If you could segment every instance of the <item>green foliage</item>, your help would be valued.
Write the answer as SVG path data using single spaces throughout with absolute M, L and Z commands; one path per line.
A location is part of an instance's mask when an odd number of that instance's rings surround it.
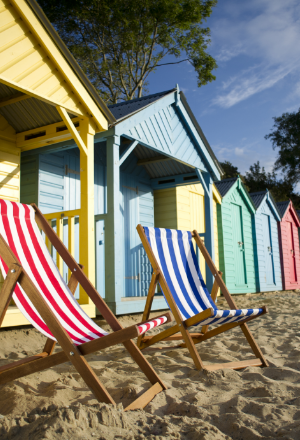
M 272 192 L 275 201 L 283 201 L 291 199 L 293 202 L 296 208 L 300 208 L 300 195 L 294 192 L 294 185 L 292 181 L 287 179 L 277 179 L 277 175 L 274 171 L 270 172 L 266 172 L 264 167 L 260 167 L 260 162 L 258 161 L 249 167 L 249 171 L 245 175 L 245 184 L 247 188 L 250 193 L 255 192 L 263 191 L 267 189 Z
M 225 162 L 220 162 L 220 164 L 224 172 L 224 175 L 222 176 L 222 180 L 224 179 L 236 177 L 240 175 L 239 170 L 238 172 L 238 167 L 235 167 L 232 163 L 228 161 L 223 161 Z
M 212 70 L 216 68 L 216 62 L 206 51 L 209 43 L 210 31 L 208 27 L 203 27 L 203 22 L 211 15 L 212 9 L 216 4 L 217 0 L 75 0 L 39 0 L 40 5 L 80 65 L 104 100 L 109 103 L 115 103 L 119 100 L 127 100 L 142 96 L 142 92 L 146 88 L 148 75 L 162 65 L 179 63 L 185 61 L 190 62 L 194 67 L 198 77 L 198 87 L 202 86 L 215 79 Z M 168 57 L 165 63 L 161 63 L 165 57 Z
M 286 176 L 288 181 L 295 183 L 299 182 L 300 178 L 300 107 L 298 112 L 286 113 L 279 117 L 274 117 L 273 131 L 264 137 L 267 139 L 271 139 L 274 149 L 278 148 L 279 150 L 277 159 L 275 163 L 275 170 L 281 170 Z

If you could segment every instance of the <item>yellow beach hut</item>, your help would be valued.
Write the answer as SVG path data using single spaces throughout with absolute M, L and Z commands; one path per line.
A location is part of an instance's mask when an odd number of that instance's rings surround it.
M 154 192 L 155 218 L 155 227 L 185 230 L 192 230 L 196 229 L 205 242 L 206 227 L 205 222 L 205 193 L 202 184 L 192 184 L 194 185 L 181 186 L 169 189 L 157 190 Z M 219 253 L 218 238 L 217 215 L 217 205 L 221 203 L 221 196 L 213 184 L 213 218 L 214 256 L 215 264 L 219 268 Z M 200 268 L 205 281 L 206 279 L 206 270 L 204 257 L 199 256 Z
M 69 250 L 72 250 L 74 217 L 80 217 L 80 262 L 91 281 L 95 283 L 94 203 L 94 134 L 105 130 L 116 120 L 103 102 L 49 22 L 35 0 L 0 0 L 0 176 L 0 197 L 12 201 L 20 201 L 20 185 L 26 185 L 26 180 L 22 180 L 22 170 L 20 159 L 22 152 L 34 149 L 73 138 L 80 151 L 81 208 L 73 212 L 63 212 L 56 221 L 58 235 L 62 234 L 62 223 L 64 218 L 68 218 L 69 226 Z M 2 326 L 10 326 L 27 324 L 26 320 L 16 307 L 10 306 Z M 89 316 L 95 316 L 95 307 L 90 303 L 86 294 L 81 290 L 79 301 Z M 61 259 L 57 255 L 57 265 L 62 267 Z

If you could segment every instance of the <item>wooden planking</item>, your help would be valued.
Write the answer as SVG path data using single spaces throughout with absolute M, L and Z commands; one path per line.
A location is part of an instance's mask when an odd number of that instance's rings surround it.
M 154 221 L 155 227 L 165 227 L 171 229 L 177 229 L 177 221 L 176 196 L 177 198 L 176 188 L 170 188 L 172 189 L 154 190 Z
M 213 196 L 213 218 L 214 238 L 215 258 L 215 264 L 218 269 L 220 268 L 219 253 L 219 245 L 218 232 L 217 213 L 217 206 L 219 203 L 216 198 L 217 197 Z M 218 287 L 217 296 L 220 296 L 220 290 Z
M 222 204 L 217 206 L 219 244 L 219 251 L 220 269 L 223 273 L 223 279 L 229 291 L 234 294 L 243 293 L 250 293 L 256 291 L 256 278 L 254 257 L 253 234 L 253 215 L 249 208 L 248 204 L 245 199 L 248 195 L 243 193 L 238 187 L 237 182 L 233 189 L 223 197 Z M 236 266 L 234 256 L 234 251 L 235 247 L 233 231 L 234 229 L 231 205 L 241 206 L 242 218 L 242 229 L 245 252 L 246 284 L 243 286 L 237 286 L 237 279 Z
M 4 0 L 0 0 L 0 31 L 1 35 L 0 42 L 0 70 L 1 82 L 22 92 L 54 105 L 61 105 L 73 114 L 82 115 L 92 115 L 100 130 L 107 129 L 107 120 L 69 63 L 36 14 L 24 0 L 12 0 L 8 2 Z
M 195 229 L 200 233 L 205 233 L 204 200 L 204 191 L 201 184 L 195 184 L 193 185 L 184 186 L 168 189 L 158 190 L 154 191 L 154 201 L 155 227 L 184 230 L 190 231 Z M 206 279 L 206 273 L 205 260 L 201 254 L 199 258 L 200 267 L 204 280 Z
M 62 103 L 63 99 L 69 97 L 68 101 L 69 109 L 73 109 L 77 113 L 82 114 L 82 106 L 78 97 L 73 93 L 72 89 L 63 76 L 58 70 L 55 65 L 50 59 L 38 40 L 33 34 L 21 16 L 13 6 L 0 0 L 0 8 L 4 6 L 4 10 L 0 14 L 0 20 L 3 36 L 1 35 L 0 51 L 1 55 L 0 60 L 0 72 L 6 80 L 10 80 L 17 84 L 22 88 L 30 90 L 36 94 L 43 96 L 58 103 Z
M 181 118 L 175 105 L 173 104 L 161 109 L 153 114 L 153 109 L 150 115 L 146 116 L 144 120 L 128 130 L 125 134 L 139 140 L 143 143 L 152 147 L 156 150 L 166 154 L 171 155 L 182 162 L 190 164 L 194 167 L 204 170 L 207 170 L 201 158 L 198 150 L 188 130 L 183 123 Z
M 298 228 L 299 224 L 294 209 L 291 201 L 289 206 L 283 218 L 279 223 L 278 227 L 280 232 L 280 245 L 282 261 L 282 270 L 283 286 L 284 290 L 293 289 L 299 289 L 300 285 L 300 255 L 299 251 Z M 290 252 L 290 240 L 289 236 L 291 232 L 291 228 L 290 224 L 292 224 L 293 240 L 295 254 L 296 270 L 296 282 L 291 281 Z
M 258 291 L 263 291 L 282 290 L 281 268 L 280 261 L 279 239 L 278 237 L 277 220 L 272 211 L 266 198 L 262 203 L 255 215 L 255 225 L 256 241 L 255 239 L 256 256 L 255 260 L 258 274 Z M 264 244 L 263 216 L 268 216 L 270 227 L 271 244 L 272 248 L 275 283 L 271 285 L 267 283 L 267 275 L 266 258 Z
M 4 199 L 16 202 L 20 202 L 20 160 L 21 150 L 15 146 L 15 131 L 0 114 L 0 196 Z M 3 278 L 0 272 L 0 291 L 3 284 Z

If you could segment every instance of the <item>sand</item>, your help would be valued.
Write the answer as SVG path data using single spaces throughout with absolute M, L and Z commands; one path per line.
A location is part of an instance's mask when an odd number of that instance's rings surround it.
M 186 349 L 176 349 L 152 351 L 144 351 L 146 357 L 169 387 L 167 391 L 161 393 L 143 410 L 123 413 L 123 408 L 149 387 L 149 383 L 121 345 L 86 357 L 117 403 L 117 407 L 98 403 L 70 363 L 64 364 L 31 376 L 0 386 L 0 440 L 18 440 L 57 439 L 63 440 L 118 439 L 187 439 L 192 440 L 247 439 L 300 439 L 300 292 L 275 292 L 235 297 L 240 308 L 267 305 L 270 313 L 251 322 L 249 326 L 270 364 L 269 368 L 247 368 L 237 371 L 223 369 L 215 372 L 196 371 Z M 235 329 L 197 346 L 204 363 L 222 362 L 253 358 L 246 340 L 240 329 Z M 20 329 L 0 331 L 0 365 L 37 353 L 43 348 L 44 337 L 35 330 L 29 327 Z M 131 315 L 120 318 L 124 325 L 130 325 L 139 321 L 142 315 Z M 218 303 L 219 308 L 227 308 L 223 298 Z M 100 326 L 108 328 L 100 319 Z

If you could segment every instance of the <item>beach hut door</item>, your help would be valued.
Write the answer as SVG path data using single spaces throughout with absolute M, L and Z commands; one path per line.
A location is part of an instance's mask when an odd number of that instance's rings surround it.
M 235 266 L 234 270 L 236 279 L 236 286 L 242 286 L 246 284 L 246 275 L 245 254 L 245 250 L 243 232 L 243 226 L 242 207 L 238 205 L 231 203 L 232 216 L 233 228 L 232 232 L 233 236 L 233 242 L 234 256 Z
M 289 256 L 290 278 L 290 282 L 293 283 L 297 282 L 296 275 L 296 270 L 295 251 L 293 235 L 293 226 L 292 222 L 287 222 L 288 228 L 288 240 L 289 244 L 288 248 Z
M 143 226 L 154 227 L 154 200 L 153 191 L 151 187 L 143 183 L 139 183 L 139 221 Z M 143 247 L 141 243 L 140 248 L 140 271 L 139 269 L 140 276 L 139 280 L 140 296 L 147 296 L 152 274 L 152 269 L 151 264 Z
M 265 255 L 266 280 L 267 284 L 270 285 L 275 284 L 274 273 L 274 267 L 273 254 L 271 236 L 270 219 L 268 215 L 262 214 L 263 230 L 264 247 Z

